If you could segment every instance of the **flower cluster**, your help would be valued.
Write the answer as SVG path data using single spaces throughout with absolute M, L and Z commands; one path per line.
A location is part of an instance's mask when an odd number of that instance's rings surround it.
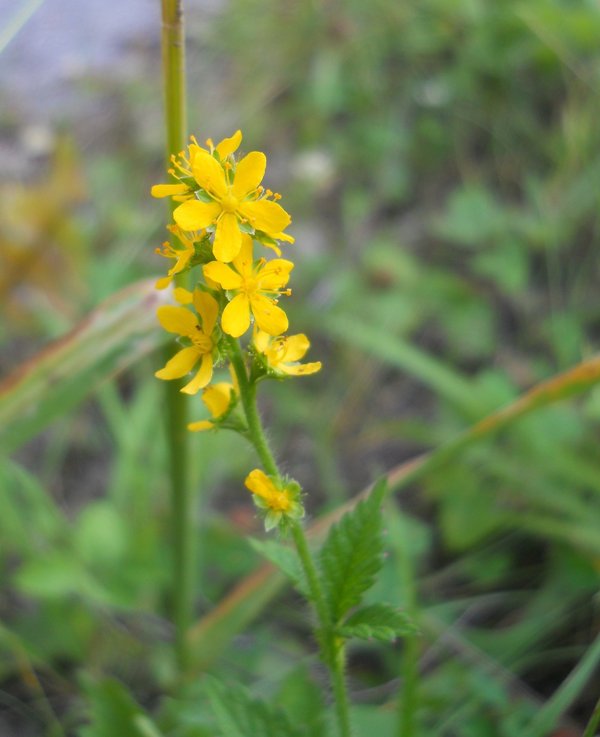
M 282 257 L 281 244 L 293 244 L 294 238 L 285 232 L 292 219 L 279 202 L 280 196 L 262 185 L 266 167 L 266 156 L 255 150 L 240 158 L 236 154 L 242 140 L 241 131 L 215 145 L 209 138 L 204 148 L 193 137 L 186 150 L 173 157 L 169 173 L 175 181 L 153 186 L 153 197 L 171 197 L 177 204 L 173 212 L 174 223 L 167 227 L 173 237 L 156 251 L 172 263 L 166 275 L 157 281 L 156 288 L 165 289 L 175 280 L 174 298 L 177 303 L 160 307 L 157 314 L 163 328 L 176 336 L 181 347 L 155 375 L 164 380 L 188 378 L 181 391 L 195 396 L 200 390 L 211 418 L 189 423 L 188 430 L 199 431 L 222 428 L 232 429 L 251 438 L 248 418 L 241 408 L 240 395 L 265 378 L 279 379 L 315 373 L 322 367 L 320 362 L 300 363 L 311 345 L 304 334 L 286 336 L 290 322 L 279 300 L 292 294 L 288 284 L 294 263 Z M 284 519 L 300 517 L 299 488 L 295 483 L 274 479 L 255 468 L 246 481 L 258 506 L 265 511 L 267 526 L 274 526 Z M 233 381 L 214 381 L 214 370 L 228 363 Z

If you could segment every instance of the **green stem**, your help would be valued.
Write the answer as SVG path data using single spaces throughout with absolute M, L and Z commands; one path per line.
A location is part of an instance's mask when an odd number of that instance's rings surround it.
M 262 426 L 256 400 L 257 385 L 249 379 L 239 343 L 237 339 L 229 339 L 231 361 L 240 387 L 240 395 L 246 418 L 250 439 L 261 461 L 266 472 L 277 479 L 281 478 L 277 464 L 268 442 Z
M 345 679 L 345 650 L 343 640 L 336 638 L 315 564 L 301 524 L 294 520 L 290 525 L 295 544 L 308 584 L 319 622 L 319 635 L 318 639 L 323 659 L 330 671 L 340 733 L 340 737 L 348 737 L 352 735 L 349 716 L 349 704 Z M 248 427 L 249 437 L 261 461 L 266 472 L 277 479 L 281 479 L 281 475 L 263 429 L 257 406 L 256 398 L 257 384 L 249 378 L 239 342 L 234 339 L 229 339 L 229 355 L 238 381 L 240 396 Z
M 167 410 L 166 427 L 168 443 L 171 496 L 173 567 L 172 614 L 175 626 L 175 654 L 180 675 L 187 670 L 189 649 L 187 645 L 187 634 L 192 618 L 194 594 L 193 580 L 194 576 L 193 564 L 194 560 L 192 503 L 189 476 L 189 456 L 187 428 L 188 412 L 187 396 L 179 391 L 183 382 L 166 382 L 166 398 Z M 162 18 L 162 48 L 165 108 L 167 169 L 171 166 L 170 157 L 184 148 L 187 135 L 186 126 L 183 7 L 183 0 L 161 0 Z M 165 358 L 170 359 L 175 351 L 170 345 Z M 180 287 L 185 285 L 178 280 Z
M 316 568 L 302 527 L 299 523 L 294 521 L 291 528 L 299 557 L 305 574 L 320 624 L 319 641 L 323 658 L 330 671 L 339 728 L 341 737 L 351 737 L 352 733 L 349 715 L 349 704 L 345 676 L 345 646 L 342 638 L 336 638 L 330 618 Z

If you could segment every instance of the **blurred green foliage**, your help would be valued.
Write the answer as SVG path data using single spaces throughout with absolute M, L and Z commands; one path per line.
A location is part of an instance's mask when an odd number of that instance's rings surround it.
M 591 354 L 598 324 L 600 164 L 600 10 L 593 0 L 426 0 L 410 2 L 232 0 L 201 36 L 190 32 L 190 74 L 195 90 L 212 81 L 234 106 L 245 135 L 244 146 L 266 149 L 295 222 L 297 269 L 290 324 L 313 339 L 313 356 L 326 362 L 321 376 L 276 386 L 262 404 L 272 437 L 289 470 L 310 490 L 310 514 L 330 509 L 401 460 L 438 445 L 533 384 Z M 140 351 L 136 365 L 107 381 L 79 411 L 55 419 L 49 430 L 0 462 L 1 679 L 7 725 L 27 734 L 57 734 L 56 713 L 66 734 L 189 737 L 227 733 L 220 705 L 231 681 L 244 681 L 252 691 L 231 695 L 241 711 L 255 699 L 277 702 L 304 737 L 324 735 L 322 677 L 295 594 L 283 594 L 230 629 L 209 667 L 222 681 L 192 681 L 159 702 L 159 694 L 173 681 L 168 604 L 170 550 L 160 388 L 151 376 L 159 362 Z M 400 496 L 388 511 L 387 560 L 369 604 L 383 599 L 415 615 L 424 634 L 394 646 L 365 642 L 351 651 L 350 671 L 358 734 L 392 735 L 399 710 L 410 735 L 532 737 L 559 727 L 582 730 L 596 700 L 591 673 L 600 656 L 590 645 L 598 626 L 600 494 L 600 390 L 575 403 L 544 409 L 475 447 Z M 20 346 L 30 333 L 53 338 L 98 301 L 159 267 L 150 254 L 163 238 L 160 209 L 145 194 L 159 170 L 162 133 L 157 126 L 150 147 L 130 134 L 126 149 L 117 135 L 111 152 L 92 148 L 80 164 L 60 147 L 47 176 L 22 187 L 3 183 L 1 239 L 6 346 Z M 261 559 L 243 537 L 259 530 L 240 482 L 253 456 L 236 436 L 208 434 L 193 438 L 200 616 L 209 612 Z M 219 133 L 213 95 L 193 94 L 191 129 L 202 138 Z M 130 106 L 156 98 L 156 80 L 141 79 Z M 415 696 L 414 708 L 395 701 L 399 675 Z M 6 282 L 15 254 L 33 267 Z M 280 722 L 265 705 L 264 724 Z

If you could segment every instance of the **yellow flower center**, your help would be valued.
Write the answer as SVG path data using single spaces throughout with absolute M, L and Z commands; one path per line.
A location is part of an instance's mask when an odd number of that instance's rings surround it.
M 212 339 L 203 332 L 201 330 L 199 326 L 197 326 L 197 332 L 192 334 L 188 336 L 193 344 L 198 350 L 202 354 L 206 354 L 211 352 L 213 348 L 213 343 Z
M 227 195 L 221 200 L 221 205 L 225 213 L 235 213 L 239 207 L 239 203 L 238 199 L 231 194 L 231 191 L 228 191 Z
M 273 491 L 270 495 L 267 501 L 269 508 L 275 511 L 287 512 L 290 509 L 291 505 L 289 497 L 285 491 Z
M 240 291 L 248 297 L 250 297 L 260 290 L 260 286 L 259 281 L 254 277 L 250 277 L 248 278 L 243 278 L 243 282 L 241 286 Z
M 274 367 L 283 361 L 286 351 L 287 340 L 284 338 L 279 338 L 281 339 L 274 340 L 267 350 L 264 352 L 270 365 Z

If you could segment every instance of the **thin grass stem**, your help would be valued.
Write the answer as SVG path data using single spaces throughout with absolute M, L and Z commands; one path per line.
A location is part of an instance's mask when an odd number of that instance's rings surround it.
M 596 730 L 600 722 L 600 698 L 595 707 L 592 715 L 587 725 L 583 734 L 583 737 L 594 737 L 596 734 Z
M 194 545 L 192 504 L 189 474 L 189 451 L 187 430 L 188 412 L 187 396 L 180 392 L 182 381 L 169 381 L 165 387 L 167 411 L 166 422 L 171 490 L 171 499 L 173 562 L 172 615 L 175 627 L 175 655 L 179 674 L 183 675 L 187 671 L 189 652 L 187 636 L 192 617 L 194 596 Z M 161 0 L 162 20 L 162 47 L 165 111 L 167 168 L 171 166 L 170 158 L 184 148 L 187 135 L 186 126 L 186 111 L 183 8 L 183 0 Z M 175 351 L 169 345 L 166 358 L 170 359 Z M 177 281 L 179 286 L 184 286 L 180 277 Z
M 420 678 L 419 673 L 419 659 L 420 647 L 417 635 L 406 635 L 404 639 L 400 666 L 402 687 L 398 700 L 398 712 L 397 733 L 398 737 L 413 737 L 416 730 L 416 715 L 418 704 Z M 390 528 L 391 534 L 390 538 L 395 549 L 398 563 L 398 572 L 403 593 L 403 608 L 416 624 L 418 620 L 418 610 L 416 580 L 408 544 L 408 526 L 404 517 L 394 511 L 391 506 L 386 511 L 387 524 Z

